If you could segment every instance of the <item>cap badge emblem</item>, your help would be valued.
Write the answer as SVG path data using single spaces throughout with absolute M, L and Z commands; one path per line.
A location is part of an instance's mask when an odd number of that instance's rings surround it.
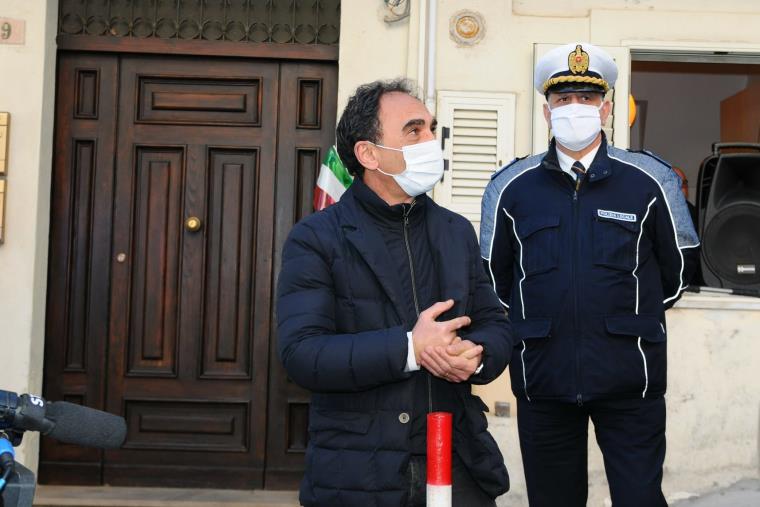
M 568 69 L 574 74 L 585 74 L 589 67 L 589 54 L 583 50 L 581 45 L 577 45 L 575 50 L 568 55 Z

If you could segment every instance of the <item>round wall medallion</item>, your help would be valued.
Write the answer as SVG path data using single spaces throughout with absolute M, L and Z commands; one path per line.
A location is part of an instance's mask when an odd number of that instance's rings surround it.
M 450 19 L 450 36 L 458 45 L 465 46 L 471 46 L 482 40 L 485 35 L 486 30 L 485 21 L 482 15 L 478 12 L 467 10 L 462 10 L 454 14 Z

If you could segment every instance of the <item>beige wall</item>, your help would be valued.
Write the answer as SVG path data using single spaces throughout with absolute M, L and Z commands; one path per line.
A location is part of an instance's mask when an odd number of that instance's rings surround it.
M 5 243 L 0 246 L 0 363 L 0 389 L 22 392 L 41 393 L 48 237 L 50 180 L 51 169 L 54 95 L 55 44 L 57 0 L 4 0 L 0 5 L 0 17 L 26 20 L 26 41 L 24 45 L 0 45 L 0 111 L 11 112 L 5 229 L 6 233 Z M 31 468 L 36 468 L 38 440 L 37 435 L 29 433 L 16 458 Z
M 717 4 L 708 0 L 678 0 L 673 2 L 612 0 L 561 2 L 549 0 L 437 0 L 436 90 L 512 92 L 517 96 L 515 123 L 515 154 L 522 156 L 531 152 L 534 91 L 532 87 L 533 48 L 535 43 L 564 43 L 581 39 L 601 45 L 641 48 L 750 51 L 760 53 L 760 4 L 753 0 L 730 0 Z M 733 482 L 743 477 L 758 477 L 760 378 L 754 371 L 751 358 L 760 357 L 760 301 L 743 298 L 712 298 L 687 294 L 675 309 L 668 312 L 669 331 L 668 454 L 663 487 L 671 500 Z M 383 20 L 382 0 L 343 1 L 339 88 L 339 108 L 358 84 L 378 79 L 400 76 L 418 79 L 420 0 L 412 0 L 412 17 L 389 27 Z M 490 418 L 492 427 L 507 460 L 512 477 L 513 491 L 498 501 L 501 506 L 526 505 L 513 405 L 511 418 Z M 458 47 L 449 37 L 449 18 L 461 8 L 480 12 L 486 20 L 487 34 L 475 47 Z M 608 495 L 601 458 L 590 437 L 590 506 L 602 506 Z M 513 401 L 505 375 L 489 386 L 477 390 L 492 407 L 495 400 Z
M 711 48 L 760 51 L 760 4 L 752 0 L 730 0 L 716 4 L 707 0 L 670 2 L 642 1 L 636 3 L 620 0 L 570 2 L 490 0 L 438 0 L 437 32 L 436 89 L 508 92 L 517 93 L 515 152 L 519 155 L 529 154 L 532 145 L 531 132 L 532 105 L 534 94 L 532 87 L 533 43 L 565 43 L 572 40 L 587 40 L 596 44 L 617 46 L 707 49 Z M 383 20 L 382 0 L 361 0 L 342 3 L 339 97 L 339 109 L 357 85 L 376 79 L 402 76 L 418 79 L 417 62 L 419 42 L 419 12 L 421 0 L 412 0 L 412 13 L 409 19 L 389 26 Z M 449 20 L 452 14 L 464 8 L 480 12 L 485 18 L 487 31 L 484 39 L 474 47 L 458 47 L 449 37 Z M 666 4 L 675 10 L 667 11 L 660 6 Z

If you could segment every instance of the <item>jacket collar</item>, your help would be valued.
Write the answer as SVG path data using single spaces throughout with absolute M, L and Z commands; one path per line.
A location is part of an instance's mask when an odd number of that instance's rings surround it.
M 405 214 L 407 215 L 410 222 L 414 225 L 420 223 L 424 214 L 426 203 L 429 199 L 425 194 L 421 195 L 414 199 L 413 203 L 405 203 L 393 205 L 389 205 L 371 189 L 358 177 L 354 186 L 352 185 L 354 197 L 358 203 L 372 218 L 374 222 L 385 227 L 395 228 L 399 228 L 403 222 Z
M 602 180 L 612 175 L 613 171 L 612 165 L 608 156 L 608 145 L 605 133 L 602 131 L 602 142 L 593 161 L 586 174 L 587 182 L 592 183 Z M 546 169 L 563 173 L 558 161 L 557 154 L 556 140 L 552 138 L 549 148 L 542 161 L 542 166 Z

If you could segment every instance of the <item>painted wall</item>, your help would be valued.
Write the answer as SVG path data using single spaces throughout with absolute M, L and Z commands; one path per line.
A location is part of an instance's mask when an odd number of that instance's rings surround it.
M 0 45 L 0 59 L 2 74 L 0 81 L 0 111 L 11 112 L 11 123 L 9 144 L 5 232 L 5 243 L 0 246 L 0 371 L 0 390 L 40 393 L 42 388 L 43 349 L 49 218 L 49 205 L 54 111 L 55 41 L 57 14 L 57 0 L 4 0 L 0 5 L 0 17 L 26 20 L 26 40 L 24 45 Z M 33 469 L 37 467 L 38 439 L 36 434 L 29 433 L 17 455 L 18 461 Z
M 750 51 L 760 53 L 760 5 L 750 0 L 729 0 L 718 5 L 708 0 L 680 0 L 673 2 L 610 0 L 559 2 L 548 0 L 437 0 L 436 90 L 512 92 L 518 97 L 515 120 L 515 152 L 524 156 L 531 151 L 534 92 L 532 88 L 533 50 L 536 43 L 562 43 L 587 40 L 598 45 L 669 49 Z M 671 500 L 732 483 L 743 477 L 758 477 L 758 422 L 760 415 L 760 378 L 753 371 L 750 358 L 759 357 L 760 301 L 737 297 L 708 297 L 688 293 L 668 315 L 669 332 L 668 454 L 663 487 Z M 413 0 L 410 18 L 389 27 L 382 19 L 384 12 L 382 1 L 343 2 L 340 63 L 339 108 L 359 83 L 402 75 L 416 80 L 419 76 L 420 10 L 424 10 L 425 0 Z M 511 418 L 490 417 L 492 428 L 509 464 L 513 491 L 499 500 L 499 506 L 527 506 L 516 428 L 514 404 Z M 486 21 L 486 37 L 474 47 L 458 47 L 449 37 L 449 18 L 461 8 L 480 12 Z M 601 459 L 590 430 L 590 506 L 603 506 L 609 495 Z M 493 401 L 513 401 L 504 377 L 477 392 L 493 407 Z

